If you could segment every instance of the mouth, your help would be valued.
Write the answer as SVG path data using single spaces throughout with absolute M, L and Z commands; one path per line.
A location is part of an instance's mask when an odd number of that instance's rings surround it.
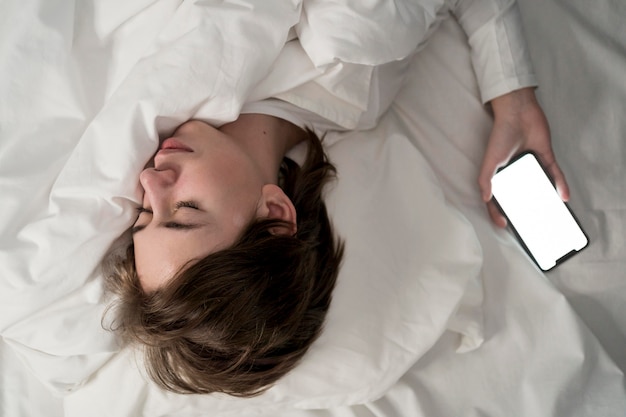
M 159 152 L 165 151 L 170 152 L 176 151 L 181 152 L 193 152 L 193 150 L 179 141 L 173 138 L 169 138 L 162 143 L 159 149 Z

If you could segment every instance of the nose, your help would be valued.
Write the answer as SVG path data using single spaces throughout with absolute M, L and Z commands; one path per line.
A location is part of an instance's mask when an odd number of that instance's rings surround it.
M 144 200 L 147 200 L 150 206 L 154 210 L 158 210 L 160 206 L 165 205 L 165 201 L 172 187 L 176 182 L 176 172 L 172 169 L 168 169 L 158 170 L 154 168 L 148 168 L 141 172 L 139 179 L 141 185 L 145 192 Z

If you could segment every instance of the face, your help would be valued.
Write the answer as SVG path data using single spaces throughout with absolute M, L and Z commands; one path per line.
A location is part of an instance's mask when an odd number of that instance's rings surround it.
M 166 283 L 185 264 L 233 244 L 246 225 L 256 217 L 259 210 L 263 185 L 258 167 L 252 159 L 233 139 L 207 124 L 197 121 L 190 121 L 180 126 L 172 137 L 164 141 L 154 158 L 154 167 L 145 169 L 140 175 L 140 183 L 144 190 L 143 206 L 133 228 L 133 239 L 135 251 L 135 264 L 142 287 L 147 291 L 153 290 Z

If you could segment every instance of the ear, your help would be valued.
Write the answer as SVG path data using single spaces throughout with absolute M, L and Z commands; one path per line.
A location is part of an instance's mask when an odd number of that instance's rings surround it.
M 271 234 L 279 235 L 293 235 L 297 232 L 296 219 L 296 211 L 292 202 L 280 187 L 274 184 L 265 184 L 262 189 L 261 203 L 257 211 L 258 218 L 265 218 L 282 220 L 291 224 L 288 226 L 275 227 L 270 230 Z

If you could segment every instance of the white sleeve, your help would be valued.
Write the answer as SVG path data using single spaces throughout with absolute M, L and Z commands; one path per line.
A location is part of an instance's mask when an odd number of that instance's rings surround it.
M 471 48 L 471 59 L 477 78 L 483 104 L 501 95 L 520 88 L 537 85 L 523 31 L 520 13 L 515 0 L 447 0 L 451 12 L 458 20 L 468 37 Z

